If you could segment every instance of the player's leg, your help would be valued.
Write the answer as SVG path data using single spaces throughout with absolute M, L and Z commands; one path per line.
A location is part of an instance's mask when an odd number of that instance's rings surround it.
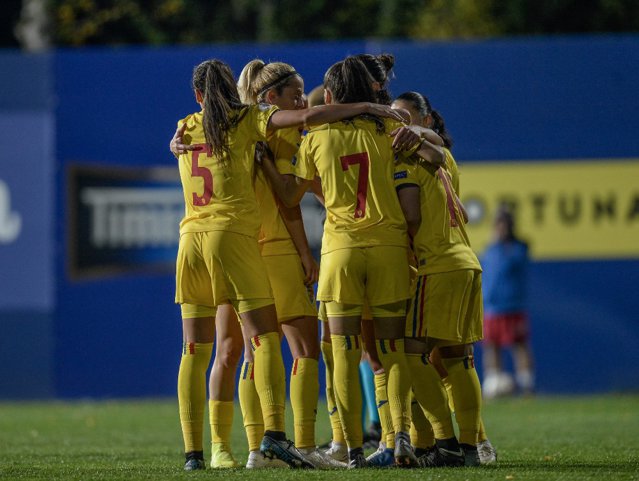
M 361 306 L 349 305 L 333 302 L 326 302 L 327 313 L 331 335 L 331 341 L 334 364 L 333 378 L 340 381 L 334 383 L 334 391 L 336 403 L 344 433 L 344 437 L 349 450 L 349 468 L 365 467 L 366 463 L 363 453 L 363 433 L 361 421 L 362 399 L 358 367 L 361 357 Z
M 232 305 L 224 304 L 218 307 L 215 319 L 216 331 L 216 338 L 215 357 L 209 380 L 209 414 L 212 440 L 211 463 L 211 468 L 230 468 L 239 466 L 231 453 L 231 436 L 234 408 L 234 401 L 236 373 L 243 346 L 243 339 L 240 325 Z
M 466 285 L 461 301 L 454 303 L 460 307 L 457 328 L 461 336 L 461 342 L 439 346 L 443 364 L 448 374 L 444 382 L 449 385 L 455 408 L 455 416 L 459 429 L 459 441 L 464 453 L 466 465 L 476 465 L 480 463 L 477 451 L 478 434 L 480 425 L 481 413 L 481 386 L 474 364 L 473 343 L 481 339 L 482 335 L 483 306 L 481 288 L 481 273 L 473 270 L 465 270 L 449 276 L 449 280 L 456 281 L 457 286 Z
M 326 399 L 330 425 L 331 423 L 332 436 L 330 444 L 325 452 L 325 454 L 340 462 L 348 462 L 348 451 L 335 398 L 333 381 L 334 365 L 330 331 L 324 303 L 320 302 L 319 312 L 318 315 L 322 321 L 321 344 L 321 350 L 325 365 Z
M 375 335 L 378 355 L 386 374 L 388 400 L 395 434 L 395 460 L 398 465 L 411 466 L 418 464 L 410 443 L 410 416 L 411 376 L 409 371 L 404 348 L 404 336 L 406 320 L 406 304 L 410 294 L 410 276 L 406 247 L 381 246 L 366 249 L 367 263 L 366 292 L 375 326 Z
M 178 402 L 186 459 L 184 470 L 191 470 L 204 469 L 203 444 L 203 428 L 206 399 L 206 372 L 210 363 L 215 333 L 215 308 L 186 304 L 182 304 L 183 347 L 178 376 Z
M 503 339 L 505 334 L 504 329 L 506 329 L 504 316 L 487 314 L 484 319 L 484 338 L 482 342 L 482 356 L 484 377 L 482 385 L 483 389 L 483 395 L 485 399 L 491 399 L 499 396 L 505 393 L 505 379 L 508 375 L 503 371 L 502 362 L 502 349 Z
M 228 296 L 242 320 L 243 335 L 250 340 L 254 358 L 254 379 L 262 410 L 265 431 L 261 446 L 261 452 L 266 456 L 280 458 L 293 467 L 309 466 L 286 439 L 284 420 L 285 394 L 285 379 L 284 366 L 281 351 L 277 316 L 267 272 L 255 238 L 226 232 L 216 235 L 216 243 L 212 250 L 220 252 L 219 257 L 225 261 L 219 265 L 225 276 L 224 281 L 230 294 Z
M 525 313 L 514 313 L 511 317 L 513 336 L 513 345 L 512 349 L 515 372 L 515 378 L 519 391 L 525 395 L 530 395 L 534 393 L 535 387 L 534 362 L 531 348 L 529 340 L 529 334 L 528 319 Z
M 211 276 L 201 248 L 202 242 L 207 233 L 181 235 L 176 264 L 176 289 L 175 302 L 181 305 L 183 340 L 183 346 L 178 377 L 178 405 L 186 458 L 184 470 L 196 470 L 205 468 L 203 453 L 203 427 L 206 398 L 206 374 L 211 358 L 215 332 L 215 300 Z

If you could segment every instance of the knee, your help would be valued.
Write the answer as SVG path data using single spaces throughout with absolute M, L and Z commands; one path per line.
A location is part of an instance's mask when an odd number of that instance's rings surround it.
M 230 342 L 223 342 L 219 347 L 216 354 L 215 362 L 220 364 L 224 369 L 232 369 L 237 366 L 243 350 L 242 345 L 236 345 L 236 343 Z

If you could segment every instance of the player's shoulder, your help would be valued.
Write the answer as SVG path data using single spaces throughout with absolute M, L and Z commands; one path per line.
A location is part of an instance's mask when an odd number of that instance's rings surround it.
M 192 130 L 198 126 L 202 125 L 202 117 L 203 113 L 201 112 L 195 112 L 190 114 L 183 118 L 178 121 L 178 128 L 185 124 L 187 129 L 188 130 Z

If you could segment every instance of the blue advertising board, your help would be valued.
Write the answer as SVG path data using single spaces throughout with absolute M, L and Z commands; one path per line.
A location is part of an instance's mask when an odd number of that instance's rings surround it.
M 41 62 L 15 53 L 0 58 L 4 65 L 21 65 L 15 71 L 50 72 L 55 81 L 55 109 L 50 99 L 51 82 L 33 87 L 39 108 L 26 107 L 16 83 L 32 76 L 17 73 L 0 110 L 0 134 L 6 149 L 0 155 L 0 238 L 11 239 L 20 225 L 20 236 L 9 242 L 0 240 L 0 260 L 11 275 L 2 277 L 0 288 L 0 321 L 23 307 L 52 313 L 52 322 L 45 317 L 43 330 L 49 392 L 60 397 L 101 397 L 174 395 L 181 344 L 180 311 L 174 303 L 173 263 L 181 205 L 175 161 L 167 148 L 178 119 L 198 109 L 189 83 L 193 65 L 213 56 L 227 61 L 237 75 L 246 62 L 256 57 L 290 62 L 304 77 L 307 91 L 320 84 L 326 67 L 348 54 L 390 52 L 396 55 L 395 74 L 389 87 L 394 95 L 413 89 L 428 95 L 434 107 L 442 113 L 455 140 L 454 153 L 460 165 L 464 192 L 464 165 L 538 163 L 540 167 L 586 160 L 595 163 L 639 159 L 639 99 L 636 95 L 636 80 L 639 76 L 639 35 L 535 38 L 445 42 L 351 42 L 123 49 L 59 50 Z M 607 260 L 590 250 L 588 255 L 537 259 L 531 266 L 530 312 L 539 383 L 541 392 L 587 392 L 638 389 L 639 373 L 631 348 L 639 343 L 639 300 L 630 294 L 638 282 L 639 260 L 632 254 Z M 319 238 L 321 212 L 305 212 L 314 239 Z M 34 141 L 12 147 L 12 139 L 27 132 Z M 635 224 L 624 227 L 625 236 L 636 236 Z M 553 179 L 554 191 L 561 190 L 561 179 Z M 635 198 L 627 181 L 625 198 Z M 19 333 L 16 320 L 10 334 Z

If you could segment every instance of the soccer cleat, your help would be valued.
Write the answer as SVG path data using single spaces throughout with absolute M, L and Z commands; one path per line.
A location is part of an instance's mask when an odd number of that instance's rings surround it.
M 236 468 L 240 466 L 238 462 L 234 459 L 229 446 L 224 443 L 212 443 L 212 451 L 210 467 L 215 469 Z
M 258 449 L 254 451 L 250 451 L 246 465 L 246 469 L 255 469 L 278 468 L 288 468 L 288 464 L 281 460 L 276 458 L 274 459 L 268 458 L 262 454 Z
M 298 451 L 303 455 L 305 459 L 311 463 L 318 469 L 335 469 L 346 468 L 347 466 L 346 462 L 341 462 L 334 459 L 329 455 L 324 453 L 316 448 L 310 448 L 306 449 L 298 448 Z
M 464 466 L 465 459 L 463 452 L 455 438 L 451 438 L 450 440 L 438 440 L 436 445 L 426 450 L 426 453 L 418 458 L 419 466 L 428 468 L 433 467 L 455 467 Z
M 497 452 L 488 439 L 477 443 L 477 450 L 480 462 L 483 465 L 494 464 L 497 460 Z
M 474 467 L 476 466 L 480 466 L 481 462 L 478 454 L 478 450 L 475 445 L 463 444 L 459 444 L 463 452 L 464 462 L 464 466 Z
M 418 467 L 418 461 L 411 444 L 410 443 L 410 438 L 407 432 L 398 432 L 395 437 L 395 443 L 394 456 L 396 465 L 402 467 Z
M 392 467 L 395 463 L 394 450 L 386 447 L 386 443 L 380 442 L 377 450 L 366 458 L 366 459 L 370 466 L 375 467 L 381 468 L 388 467 Z
M 279 441 L 267 435 L 265 435 L 262 440 L 260 447 L 260 451 L 266 458 L 273 459 L 278 459 L 288 464 L 291 468 L 308 469 L 312 469 L 316 467 L 301 454 L 290 440 Z
M 204 460 L 202 451 L 192 451 L 184 454 L 186 459 L 184 466 L 184 470 L 187 471 L 203 470 L 206 468 L 206 464 Z
M 364 455 L 363 448 L 356 448 L 349 451 L 349 456 L 348 469 L 356 469 L 370 467 L 370 465 Z
M 349 462 L 348 447 L 344 444 L 337 443 L 332 441 L 329 448 L 323 453 L 326 455 L 339 462 L 345 463 L 345 464 Z

